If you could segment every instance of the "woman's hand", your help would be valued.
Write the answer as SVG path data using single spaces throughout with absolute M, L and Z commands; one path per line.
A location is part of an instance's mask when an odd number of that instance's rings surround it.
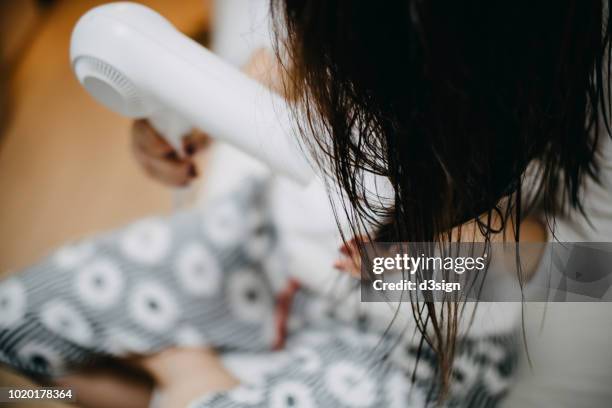
M 176 152 L 156 131 L 147 120 L 138 120 L 133 123 L 132 134 L 132 149 L 137 160 L 148 175 L 157 180 L 169 186 L 185 186 L 198 176 L 198 171 L 192 156 L 210 145 L 211 141 L 210 137 L 200 131 L 194 130 L 183 138 L 183 152 Z M 273 53 L 263 48 L 254 52 L 242 70 L 247 75 L 273 91 L 283 95 L 285 90 L 282 79 L 284 72 Z
M 351 240 L 342 245 L 339 249 L 341 256 L 334 262 L 333 267 L 338 270 L 349 274 L 353 277 L 359 279 L 361 276 L 361 258 L 356 238 L 352 238 Z
M 185 186 L 198 176 L 198 172 L 194 158 L 195 154 L 203 150 L 210 145 L 210 138 L 204 133 L 194 130 L 183 138 L 183 152 L 178 152 L 170 145 L 164 139 L 150 124 L 147 120 L 137 120 L 133 122 L 132 133 L 132 149 L 138 162 L 149 176 L 169 186 Z

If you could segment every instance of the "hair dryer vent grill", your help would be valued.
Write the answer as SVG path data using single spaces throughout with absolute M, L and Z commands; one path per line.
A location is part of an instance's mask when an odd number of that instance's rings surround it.
M 104 61 L 94 57 L 87 56 L 83 56 L 76 59 L 74 69 L 79 80 L 83 85 L 96 100 L 114 111 L 129 117 L 139 117 L 147 115 L 146 109 L 137 89 L 129 79 L 114 67 Z

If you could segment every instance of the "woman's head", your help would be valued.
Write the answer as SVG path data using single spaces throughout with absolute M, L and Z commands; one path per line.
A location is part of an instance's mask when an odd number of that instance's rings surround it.
M 608 62 L 610 41 L 607 5 L 594 1 L 569 0 L 537 2 L 394 0 L 375 2 L 340 0 L 272 0 L 282 53 L 287 53 L 291 93 L 308 119 L 304 128 L 305 138 L 349 199 L 356 229 L 373 221 L 372 214 L 380 214 L 378 240 L 422 242 L 450 239 L 449 229 L 476 218 L 486 238 L 497 231 L 489 221 L 495 216 L 502 219 L 501 228 L 506 228 L 510 219 L 520 221 L 521 211 L 528 207 L 523 189 L 532 190 L 530 201 L 541 199 L 547 215 L 553 217 L 567 205 L 581 209 L 580 188 L 585 177 L 597 176 L 597 164 L 594 157 L 600 123 L 608 124 L 609 113 Z M 382 209 L 364 198 L 363 171 L 389 177 L 395 193 L 393 205 Z M 433 303 L 419 319 L 423 324 L 437 324 Z M 440 354 L 453 347 L 445 343 L 443 327 L 438 338 L 431 339 Z M 538 162 L 538 170 L 530 185 L 524 185 L 526 166 Z

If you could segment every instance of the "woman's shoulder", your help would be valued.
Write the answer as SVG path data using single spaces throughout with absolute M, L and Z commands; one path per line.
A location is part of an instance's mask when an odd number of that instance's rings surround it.
M 554 233 L 554 239 L 563 242 L 612 242 L 612 140 L 606 132 L 601 132 L 598 142 L 596 156 L 596 162 L 599 168 L 598 180 L 588 177 L 585 181 L 582 192 L 584 214 L 574 210 L 557 218 Z

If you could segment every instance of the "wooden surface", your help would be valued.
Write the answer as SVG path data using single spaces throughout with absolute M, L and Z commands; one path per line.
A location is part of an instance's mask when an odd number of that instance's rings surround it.
M 129 121 L 115 115 L 93 101 L 74 79 L 68 62 L 68 44 L 71 30 L 80 15 L 93 6 L 104 2 L 88 0 L 58 1 L 39 22 L 36 33 L 10 80 L 12 91 L 11 118 L 0 138 L 0 277 L 29 264 L 55 247 L 71 239 L 118 226 L 145 215 L 170 211 L 170 194 L 168 190 L 145 177 L 132 159 L 128 142 Z M 210 6 L 203 0 L 149 0 L 142 2 L 158 10 L 183 31 L 193 33 L 207 28 Z M 0 386 L 22 383 L 22 379 L 0 372 Z M 21 408 L 31 407 L 20 403 Z

